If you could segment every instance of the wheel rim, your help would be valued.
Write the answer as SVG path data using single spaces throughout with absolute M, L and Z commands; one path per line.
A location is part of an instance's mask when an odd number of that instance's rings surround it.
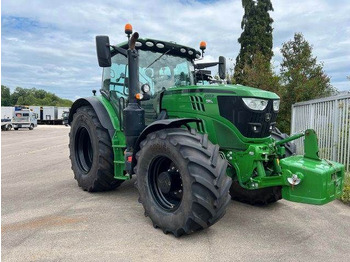
M 182 200 L 183 192 L 182 178 L 180 173 L 178 169 L 171 159 L 164 156 L 154 158 L 150 166 L 148 174 L 150 189 L 153 197 L 157 204 L 165 210 L 171 212 L 175 211 L 180 205 Z
M 92 166 L 93 160 L 93 150 L 90 137 L 88 130 L 84 127 L 80 127 L 77 132 L 76 135 L 75 143 L 76 153 L 76 158 L 79 166 L 85 173 L 89 172 Z

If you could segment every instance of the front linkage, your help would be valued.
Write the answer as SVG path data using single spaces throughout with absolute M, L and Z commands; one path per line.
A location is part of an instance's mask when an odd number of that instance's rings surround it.
M 342 191 L 345 168 L 342 164 L 319 158 L 318 153 L 319 152 L 316 133 L 313 129 L 308 129 L 303 133 L 299 133 L 285 139 L 276 142 L 274 139 L 262 144 L 251 144 L 246 151 L 240 152 L 226 151 L 225 155 L 231 167 L 227 175 L 236 176 L 239 183 L 243 188 L 252 190 L 269 187 L 282 186 L 282 197 L 287 200 L 304 203 L 315 204 L 325 204 L 333 200 L 340 195 Z M 284 144 L 299 138 L 305 136 L 304 145 L 304 156 L 297 155 L 284 158 L 285 152 Z

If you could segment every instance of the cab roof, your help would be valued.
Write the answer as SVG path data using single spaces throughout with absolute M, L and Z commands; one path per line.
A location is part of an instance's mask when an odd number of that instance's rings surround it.
M 145 38 L 141 38 L 137 40 L 136 45 L 136 49 L 139 50 L 149 51 L 163 53 L 167 52 L 167 54 L 175 56 L 183 57 L 188 58 L 192 60 L 197 59 L 201 57 L 201 52 L 198 51 L 193 48 L 182 45 L 180 45 L 174 42 L 169 42 L 160 40 Z M 128 42 L 124 42 L 118 45 L 118 46 L 125 49 L 128 49 Z

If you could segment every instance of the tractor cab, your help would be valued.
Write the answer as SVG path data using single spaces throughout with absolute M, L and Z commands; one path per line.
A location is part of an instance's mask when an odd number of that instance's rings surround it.
M 138 39 L 135 46 L 138 51 L 139 61 L 139 67 L 138 67 L 140 86 L 146 84 L 149 86 L 151 95 L 158 93 L 165 89 L 176 86 L 194 85 L 194 66 L 193 61 L 196 57 L 200 57 L 200 53 L 193 49 L 170 42 L 161 41 L 152 39 Z M 111 67 L 104 67 L 103 76 L 103 83 L 102 90 L 109 90 L 115 92 L 120 96 L 128 96 L 128 62 L 126 57 L 111 48 Z M 126 50 L 128 49 L 128 43 L 123 43 L 118 46 Z
M 146 117 L 145 116 L 146 125 L 150 124 L 159 118 L 160 110 L 160 100 L 166 90 L 178 87 L 187 87 L 194 86 L 199 82 L 209 79 L 207 75 L 208 71 L 201 69 L 212 66 L 220 65 L 219 70 L 222 78 L 225 78 L 225 57 L 220 57 L 219 62 L 205 63 L 194 63 L 202 57 L 205 47 L 203 47 L 203 40 L 201 43 L 202 55 L 201 52 L 192 48 L 174 43 L 153 39 L 136 39 L 135 48 L 138 53 L 138 64 L 139 88 L 143 94 L 147 94 L 147 99 L 141 99 L 140 104 L 144 108 Z M 117 111 L 124 110 L 129 94 L 128 63 L 128 59 L 117 50 L 120 48 L 126 50 L 130 47 L 128 42 L 124 42 L 115 47 L 111 46 L 111 65 L 103 68 L 103 79 L 101 89 L 102 94 L 108 98 L 113 100 Z

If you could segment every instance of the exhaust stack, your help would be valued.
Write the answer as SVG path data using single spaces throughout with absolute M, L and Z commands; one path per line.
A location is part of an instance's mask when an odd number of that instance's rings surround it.
M 129 43 L 129 48 L 127 51 L 129 76 L 128 77 L 129 99 L 127 107 L 123 110 L 124 122 L 124 131 L 126 138 L 126 143 L 127 147 L 126 154 L 126 158 L 132 151 L 135 143 L 140 134 L 145 128 L 145 116 L 144 109 L 140 107 L 140 102 L 136 98 L 136 94 L 140 92 L 139 83 L 139 58 L 137 50 L 135 49 L 135 45 L 139 35 L 136 31 L 131 37 Z

